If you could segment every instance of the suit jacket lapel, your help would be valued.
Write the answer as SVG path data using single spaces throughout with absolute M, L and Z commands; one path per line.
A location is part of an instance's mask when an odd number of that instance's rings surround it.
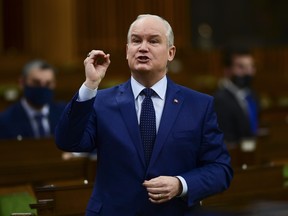
M 17 125 L 18 130 L 15 130 L 17 134 L 16 136 L 20 135 L 24 137 L 35 137 L 34 131 L 30 122 L 30 118 L 29 118 L 27 113 L 21 103 L 19 103 L 17 104 L 18 108 L 16 108 L 17 112 L 15 112 L 14 120 L 15 119 L 26 119 L 22 121 Z
M 156 139 L 154 146 L 154 147 L 150 162 L 149 167 L 152 166 L 161 151 L 167 137 L 170 132 L 174 122 L 176 119 L 183 102 L 184 98 L 179 89 L 173 82 L 168 79 L 166 98 L 164 107 Z
M 129 81 L 119 86 L 119 91 L 117 95 L 116 94 L 116 99 L 118 103 L 122 117 L 125 122 L 132 141 L 136 148 L 143 165 L 145 165 L 144 152 L 141 139 L 140 133 L 135 106 L 135 101 L 131 87 L 130 80 Z

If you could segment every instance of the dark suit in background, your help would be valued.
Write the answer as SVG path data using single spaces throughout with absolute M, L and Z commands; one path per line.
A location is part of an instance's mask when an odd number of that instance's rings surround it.
M 26 111 L 24 109 L 21 103 L 17 102 L 9 107 L 4 111 L 0 113 L 0 139 L 6 139 L 27 138 L 34 138 L 35 134 Z M 55 128 L 65 107 L 66 103 L 50 103 L 49 106 L 48 123 L 49 121 L 50 133 L 49 137 L 54 135 Z
M 228 88 L 223 88 L 218 91 L 214 94 L 215 100 L 215 109 L 218 116 L 218 120 L 220 128 L 224 131 L 225 135 L 225 140 L 229 143 L 234 142 L 238 142 L 242 141 L 240 140 L 246 138 L 251 138 L 255 136 L 255 133 L 252 131 L 249 118 L 249 115 L 247 111 L 239 102 L 237 98 Z M 253 95 L 256 102 L 257 100 L 253 93 Z

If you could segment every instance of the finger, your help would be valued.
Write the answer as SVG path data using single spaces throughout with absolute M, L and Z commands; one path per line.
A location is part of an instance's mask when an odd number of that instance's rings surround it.
M 103 65 L 109 65 L 111 61 L 110 60 L 110 54 L 106 54 L 103 58 L 104 61 L 100 63 Z
M 161 193 L 151 193 L 149 192 L 148 194 L 149 198 L 150 198 L 154 200 L 158 200 L 165 199 L 166 198 L 165 194 Z
M 89 58 L 95 58 L 95 56 L 105 56 L 106 55 L 103 50 L 93 50 L 89 52 L 87 56 Z
M 112 62 L 111 61 L 110 58 L 110 54 L 108 54 L 104 57 L 107 59 L 108 63 Z
M 84 64 L 90 63 L 94 63 L 96 61 L 94 60 L 102 56 L 103 59 L 106 55 L 102 50 L 93 50 L 91 51 L 87 54 L 87 56 L 84 61 Z
M 151 188 L 149 187 L 145 189 L 148 191 L 146 192 L 156 194 L 162 193 L 166 193 L 167 191 L 163 189 L 165 188 Z
M 91 58 L 95 61 L 92 63 L 96 66 L 97 65 L 108 66 L 110 63 L 110 55 L 108 54 L 106 55 L 105 53 L 104 55 L 101 53 L 97 53 L 99 54 L 94 54 L 94 57 L 92 53 L 91 55 L 93 56 Z
M 155 178 L 149 180 L 145 180 L 143 184 L 145 187 L 161 187 L 163 185 L 160 179 L 159 178 L 159 177 Z
M 160 204 L 168 201 L 170 201 L 166 199 L 154 200 L 151 198 L 149 198 L 149 201 L 155 204 Z
M 108 68 L 111 62 L 109 58 L 109 56 L 105 57 L 102 58 L 101 56 L 100 58 L 98 57 L 94 59 L 95 58 L 89 58 L 87 57 L 84 61 L 84 65 L 85 67 L 89 66 L 87 67 L 93 66 L 93 69 L 95 66 L 95 68 L 99 66 L 106 68 Z
M 153 203 L 161 203 L 165 202 L 169 200 L 169 197 L 167 195 L 163 194 L 154 194 L 148 193 L 149 197 L 149 200 Z
M 147 188 L 159 188 L 163 186 L 159 183 L 143 183 L 143 185 Z
M 150 192 L 148 193 L 149 199 L 150 199 L 154 201 L 167 201 L 173 199 L 174 196 L 169 192 L 152 193 L 150 193 Z

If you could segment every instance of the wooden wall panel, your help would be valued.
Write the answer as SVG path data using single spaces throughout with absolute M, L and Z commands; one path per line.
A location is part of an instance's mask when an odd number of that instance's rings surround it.
M 27 13 L 26 13 L 28 22 L 26 23 L 28 39 L 26 43 L 30 45 L 27 51 L 32 57 L 36 56 L 47 59 L 54 62 L 69 62 L 73 61 L 75 50 L 75 32 L 73 20 L 74 12 L 74 1 L 66 0 L 44 0 L 40 1 L 30 0 L 26 0 L 25 3 Z
M 123 1 L 117 0 L 29 0 L 16 0 L 21 2 L 22 19 L 18 23 L 24 31 L 16 37 L 21 39 L 22 53 L 4 53 L 3 48 L 4 33 L 0 30 L 0 72 L 1 76 L 0 87 L 0 100 L 7 85 L 17 85 L 20 71 L 24 63 L 32 58 L 44 58 L 59 68 L 59 81 L 57 87 L 59 98 L 70 99 L 74 92 L 80 85 L 84 79 L 83 61 L 90 49 L 101 49 L 111 54 L 111 64 L 101 87 L 107 87 L 126 80 L 130 75 L 125 56 L 125 49 L 127 33 L 130 24 L 139 14 L 148 13 L 160 15 L 169 21 L 174 31 L 175 37 L 175 44 L 177 48 L 175 63 L 169 73 L 172 78 L 179 83 L 203 92 L 212 93 L 217 86 L 218 79 L 222 76 L 221 55 L 219 50 L 202 51 L 191 47 L 191 19 L 190 15 L 191 7 L 189 0 L 167 0 L 163 1 L 147 0 L 127 0 Z M 288 86 L 288 47 L 274 47 L 272 48 L 258 48 L 254 50 L 257 63 L 257 75 L 255 81 L 255 85 L 261 97 L 275 101 L 275 104 L 287 104 Z M 4 2 L 10 2 L 10 0 L 0 0 L 0 10 L 7 10 L 12 17 L 18 11 L 4 7 Z M 0 28 L 3 29 L 3 14 L 0 14 Z M 179 67 L 175 72 L 175 65 Z
M 24 22 L 23 18 L 24 16 L 23 5 L 23 1 L 11 0 L 3 0 L 2 5 L 3 10 L 2 13 L 2 31 L 3 29 L 2 38 L 3 38 L 2 45 L 3 51 L 9 53 L 21 53 L 24 51 L 25 43 L 24 32 L 24 28 L 23 24 Z M 10 12 L 13 11 L 13 13 Z
M 78 18 L 77 23 L 77 32 L 78 38 L 81 42 L 78 47 L 78 52 L 80 56 L 86 53 L 93 47 L 107 50 L 110 52 L 124 52 L 125 48 L 127 33 L 129 26 L 136 18 L 140 14 L 147 13 L 159 15 L 168 20 L 174 30 L 175 35 L 177 35 L 176 40 L 176 46 L 180 49 L 190 46 L 190 23 L 188 17 L 188 12 L 189 8 L 187 7 L 188 1 L 184 0 L 177 1 L 173 0 L 159 1 L 148 0 L 144 1 L 127 0 L 123 1 L 112 0 L 100 1 L 87 0 L 87 4 L 82 4 L 82 2 L 77 2 L 77 9 L 76 13 Z

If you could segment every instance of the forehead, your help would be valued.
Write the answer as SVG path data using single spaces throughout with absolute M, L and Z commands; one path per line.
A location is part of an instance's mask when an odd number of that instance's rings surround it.
M 150 17 L 146 17 L 138 20 L 134 23 L 131 29 L 131 35 L 139 35 L 148 36 L 153 35 L 157 36 L 166 37 L 166 33 L 167 29 L 166 29 L 163 21 L 158 18 Z
M 27 75 L 27 78 L 30 79 L 48 80 L 53 80 L 55 76 L 54 75 L 54 71 L 51 69 L 44 69 L 36 68 L 32 68 Z
M 255 63 L 254 62 L 254 60 L 252 56 L 250 55 L 234 55 L 233 58 L 233 62 L 236 63 L 251 64 Z

